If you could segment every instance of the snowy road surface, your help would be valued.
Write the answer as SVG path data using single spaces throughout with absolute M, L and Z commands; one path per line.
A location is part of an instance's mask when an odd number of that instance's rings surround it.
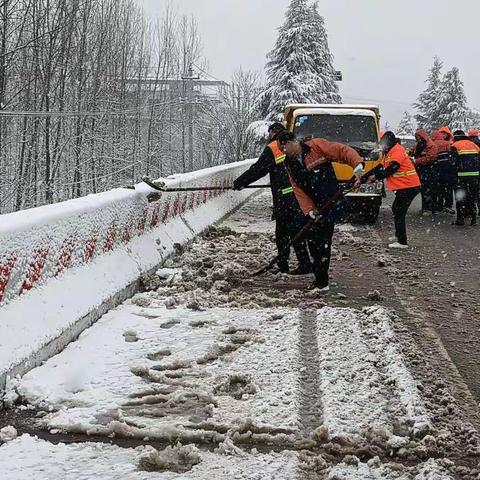
M 368 295 L 369 275 L 378 275 L 371 266 L 353 274 L 349 259 L 354 248 L 361 252 L 371 242 L 379 242 L 378 234 L 369 227 L 339 226 L 335 239 L 333 293 L 327 297 L 304 290 L 309 279 L 271 273 L 260 279 L 252 279 L 250 272 L 262 265 L 273 249 L 268 194 L 252 200 L 219 227 L 211 228 L 185 251 L 179 251 L 157 275 L 143 280 L 148 290 L 110 312 L 61 353 L 10 385 L 5 399 L 17 408 L 19 437 L 0 446 L 1 479 L 135 479 L 397 479 L 479 479 L 480 441 L 474 420 L 437 371 L 442 363 L 431 364 L 405 324 L 408 314 L 406 303 L 394 292 L 385 300 L 386 283 L 379 294 Z

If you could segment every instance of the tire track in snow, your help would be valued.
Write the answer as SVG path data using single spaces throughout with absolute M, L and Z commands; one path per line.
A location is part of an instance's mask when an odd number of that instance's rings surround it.
M 318 343 L 320 352 L 321 384 L 324 415 L 324 424 L 328 429 L 330 437 L 349 437 L 351 441 L 356 436 L 364 437 L 368 432 L 379 433 L 391 438 L 408 437 L 416 435 L 424 435 L 429 432 L 430 421 L 422 400 L 417 390 L 417 384 L 413 379 L 396 344 L 397 341 L 389 325 L 389 319 L 386 311 L 378 308 L 364 309 L 363 313 L 350 309 L 340 309 L 324 308 L 318 313 Z
M 320 359 L 317 330 L 317 316 L 315 310 L 300 310 L 300 318 L 298 336 L 299 368 L 299 418 L 302 431 L 307 435 L 313 431 L 322 424 L 322 409 L 320 377 L 321 376 L 319 359 Z

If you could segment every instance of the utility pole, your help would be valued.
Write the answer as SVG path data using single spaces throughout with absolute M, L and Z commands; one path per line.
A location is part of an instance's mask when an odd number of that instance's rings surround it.
M 198 75 L 194 77 L 192 67 L 190 64 L 187 75 L 182 75 L 184 99 L 184 104 L 187 108 L 188 136 L 188 161 L 189 169 L 193 170 L 194 149 L 193 130 L 193 119 L 195 98 L 194 97 L 194 81 L 201 79 Z M 185 141 L 184 128 L 182 136 L 183 144 L 183 163 L 185 166 Z

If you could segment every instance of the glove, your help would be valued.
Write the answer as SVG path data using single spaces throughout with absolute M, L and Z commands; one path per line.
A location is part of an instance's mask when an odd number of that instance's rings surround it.
M 318 212 L 317 210 L 313 210 L 309 212 L 308 215 L 311 219 L 316 220 L 318 216 Z
M 233 184 L 233 190 L 236 191 L 241 191 L 244 187 L 241 185 L 236 181 L 234 181 Z
M 357 178 L 361 178 L 364 172 L 364 167 L 363 163 L 359 163 L 354 169 L 353 173 Z

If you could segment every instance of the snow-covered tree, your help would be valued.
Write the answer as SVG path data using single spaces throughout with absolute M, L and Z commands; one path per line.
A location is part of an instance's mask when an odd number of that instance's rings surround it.
M 313 15 L 312 13 L 313 30 L 317 36 L 314 40 L 314 48 L 312 52 L 312 56 L 315 64 L 316 72 L 319 78 L 318 85 L 317 97 L 316 101 L 324 103 L 341 103 L 338 84 L 336 80 L 336 72 L 333 66 L 333 56 L 330 51 L 327 32 L 324 19 L 320 14 L 318 8 L 318 3 L 316 0 L 312 6 Z
M 430 71 L 426 82 L 428 87 L 419 95 L 417 102 L 414 105 L 418 112 L 415 117 L 419 128 L 423 128 L 430 132 L 438 122 L 439 110 L 438 102 L 442 81 L 441 75 L 443 66 L 442 61 L 437 57 L 435 57 L 433 66 Z
M 318 8 L 311 6 L 308 0 L 292 0 L 287 10 L 284 24 L 280 27 L 277 41 L 274 48 L 268 55 L 268 61 L 266 67 L 267 80 L 265 88 L 260 96 L 259 105 L 261 116 L 267 120 L 271 121 L 284 119 L 282 113 L 285 106 L 290 103 L 317 103 L 327 101 L 339 101 L 338 92 L 331 84 L 331 75 L 333 71 L 327 38 L 322 18 L 318 13 Z M 314 7 L 316 14 L 311 14 Z
M 388 121 L 385 121 L 383 129 L 384 132 L 389 131 L 391 131 L 391 127 Z
M 480 112 L 474 109 L 470 110 L 469 121 L 469 127 L 476 129 L 480 129 Z
M 409 136 L 413 136 L 415 133 L 415 127 L 413 119 L 411 115 L 408 111 L 405 111 L 399 124 L 397 128 L 397 135 Z
M 452 130 L 461 129 L 466 129 L 470 123 L 471 113 L 467 105 L 467 99 L 464 90 L 464 85 L 461 80 L 458 68 L 455 67 L 446 73 L 441 84 L 439 99 L 437 100 L 439 113 L 439 117 L 432 122 L 432 127 L 437 128 L 443 125 L 448 125 Z

